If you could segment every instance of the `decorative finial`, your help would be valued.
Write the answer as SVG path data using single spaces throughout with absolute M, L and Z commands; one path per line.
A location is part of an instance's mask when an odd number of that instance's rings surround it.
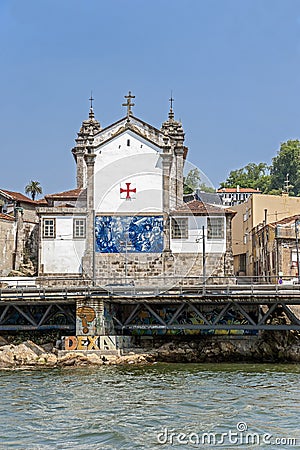
M 169 100 L 170 102 L 170 108 L 172 111 L 174 99 L 172 96 L 172 89 L 171 91 L 171 96 Z
M 90 119 L 94 119 L 93 103 L 94 98 L 92 96 L 92 90 L 91 92 L 91 97 L 89 98 L 90 104 L 90 108 L 89 117 Z
M 127 108 L 127 118 L 129 121 L 129 116 L 132 115 L 131 107 L 135 106 L 135 104 L 133 103 L 131 103 L 131 99 L 133 99 L 136 97 L 130 93 L 132 92 L 130 90 L 127 96 L 126 94 L 124 97 L 126 100 L 127 98 L 127 102 L 122 104 L 122 106 L 126 106 Z
M 89 98 L 90 102 L 90 108 L 92 109 L 93 108 L 93 104 L 94 98 L 92 96 L 92 90 L 91 93 L 91 97 Z
M 170 108 L 169 115 L 169 119 L 173 120 L 174 118 L 173 106 L 174 98 L 172 96 L 172 89 L 171 92 L 171 96 L 169 100 L 170 102 Z

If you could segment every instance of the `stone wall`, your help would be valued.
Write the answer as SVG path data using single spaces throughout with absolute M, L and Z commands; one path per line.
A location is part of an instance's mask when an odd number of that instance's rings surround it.
M 203 280 L 203 259 L 202 254 L 181 253 L 175 254 L 170 253 L 156 254 L 127 254 L 122 253 L 118 254 L 98 254 L 95 255 L 95 276 L 97 283 L 103 285 L 113 283 L 128 283 L 134 280 L 136 285 L 160 284 L 168 280 L 177 284 L 189 284 L 198 283 Z M 215 283 L 221 282 L 218 277 L 233 277 L 232 253 L 225 254 L 208 254 L 206 257 L 206 279 L 213 277 Z
M 14 221 L 3 219 L 0 218 L 0 276 L 7 276 L 9 272 L 13 269 L 14 261 L 15 242 L 16 234 L 16 225 Z

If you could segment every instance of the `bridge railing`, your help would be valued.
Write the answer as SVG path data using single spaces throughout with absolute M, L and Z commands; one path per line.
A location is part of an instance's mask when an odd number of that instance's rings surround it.
M 100 287 L 109 289 L 134 286 L 137 288 L 143 287 L 155 288 L 167 290 L 175 288 L 182 288 L 196 286 L 215 286 L 219 285 L 224 286 L 239 286 L 241 290 L 243 285 L 258 285 L 262 286 L 277 285 L 282 288 L 285 286 L 295 286 L 299 285 L 298 278 L 288 277 L 281 277 L 279 280 L 274 277 L 249 277 L 245 276 L 239 277 L 223 277 L 213 276 L 206 278 L 199 276 L 193 276 L 185 277 L 173 275 L 174 276 L 124 277 L 105 277 L 92 279 L 84 276 L 55 276 L 33 277 L 10 277 L 0 278 L 0 288 L 10 287 L 11 288 L 36 286 L 40 288 L 53 287 L 69 288 L 70 287 Z

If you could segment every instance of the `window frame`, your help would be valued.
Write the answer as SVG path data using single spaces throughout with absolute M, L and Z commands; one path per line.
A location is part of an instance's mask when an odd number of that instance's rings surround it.
M 77 239 L 75 240 L 81 239 L 85 239 L 86 237 L 86 218 L 73 218 L 73 239 Z M 76 229 L 79 230 L 83 225 L 83 235 L 76 235 Z M 79 225 L 79 229 L 77 225 L 76 226 L 76 221 L 81 222 L 84 224 L 80 226 Z
M 172 217 L 171 220 L 171 239 L 179 240 L 186 240 L 189 238 L 188 217 Z M 184 224 L 184 226 L 182 226 L 178 223 Z
M 207 217 L 207 240 L 224 240 L 225 238 L 225 227 L 224 218 L 222 217 Z M 216 232 L 216 226 L 211 225 L 215 222 L 217 222 L 222 225 L 219 227 L 218 225 L 217 230 L 219 230 L 220 228 L 221 232 L 219 234 L 219 231 Z
M 56 219 L 54 218 L 43 218 L 43 222 L 42 233 L 43 239 L 55 239 L 56 237 Z M 48 222 L 52 221 L 52 225 L 48 224 L 46 224 L 47 220 Z M 49 233 L 49 228 L 50 230 L 52 226 L 52 233 Z M 46 235 L 46 230 L 48 230 L 47 233 Z

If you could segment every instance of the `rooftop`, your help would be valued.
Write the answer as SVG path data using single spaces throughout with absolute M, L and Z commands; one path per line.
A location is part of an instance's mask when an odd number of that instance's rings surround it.
M 221 214 L 230 214 L 234 215 L 235 211 L 230 210 L 230 209 L 215 205 L 209 204 L 210 203 L 205 203 L 199 200 L 192 200 L 171 211 L 171 214 L 176 214 L 181 213 L 197 215 Z
M 257 189 L 250 188 L 246 188 L 238 187 L 238 186 L 234 188 L 221 188 L 216 191 L 219 193 L 261 193 L 261 191 Z
M 2 189 L 0 189 L 0 194 L 1 192 L 3 193 L 9 198 L 12 200 L 20 201 L 22 202 L 34 204 L 37 203 L 31 199 L 23 194 L 18 192 L 10 191 Z

